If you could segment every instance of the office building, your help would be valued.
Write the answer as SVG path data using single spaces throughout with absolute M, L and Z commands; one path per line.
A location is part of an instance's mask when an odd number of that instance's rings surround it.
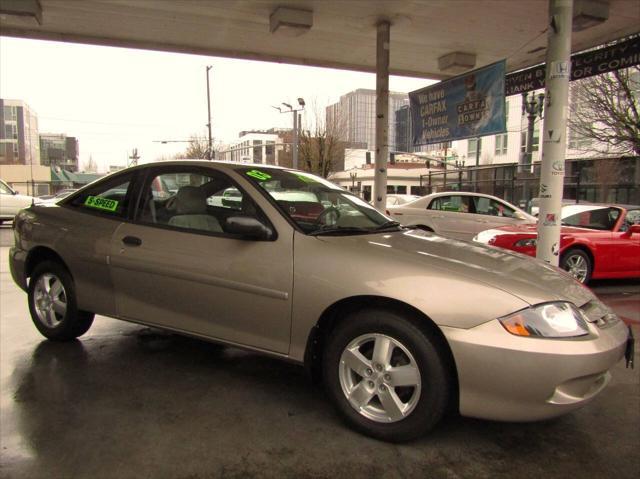
M 56 167 L 73 172 L 78 172 L 79 156 L 79 146 L 77 138 L 73 137 L 69 137 L 64 134 L 43 133 L 39 135 L 40 141 L 40 156 L 41 164 L 47 166 Z
M 38 122 L 37 115 L 25 102 L 18 100 L 0 99 L 0 164 L 9 165 L 40 165 L 40 150 L 38 132 Z
M 341 96 L 339 102 L 326 107 L 326 122 L 327 128 L 337 132 L 342 140 L 351 144 L 360 143 L 366 144 L 366 149 L 374 151 L 376 147 L 375 136 L 376 110 L 376 91 L 368 89 L 358 89 Z M 396 143 L 396 117 L 395 112 L 410 102 L 406 93 L 390 92 L 388 116 L 389 123 L 388 134 L 389 150 L 394 151 L 398 150 Z

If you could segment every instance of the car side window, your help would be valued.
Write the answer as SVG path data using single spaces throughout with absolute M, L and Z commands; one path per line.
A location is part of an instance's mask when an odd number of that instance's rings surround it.
M 119 175 L 100 182 L 94 186 L 86 188 L 78 195 L 72 198 L 71 201 L 63 204 L 85 211 L 109 217 L 122 217 L 126 216 L 131 196 L 130 188 L 132 181 L 133 173 L 129 173 L 125 175 Z
M 485 197 L 479 196 L 474 198 L 475 213 L 485 215 L 501 217 L 514 217 L 515 213 L 515 210 L 495 200 Z
M 224 234 L 226 221 L 230 216 L 243 216 L 262 217 L 252 199 L 244 193 L 223 173 L 191 167 L 184 167 L 176 169 L 156 171 L 148 177 L 142 190 L 140 203 L 135 220 L 145 224 L 173 228 L 201 233 Z
M 451 196 L 444 196 L 433 199 L 429 205 L 428 209 L 432 210 L 456 212 L 467 213 L 470 211 L 469 206 L 469 196 L 464 196 L 453 195 Z

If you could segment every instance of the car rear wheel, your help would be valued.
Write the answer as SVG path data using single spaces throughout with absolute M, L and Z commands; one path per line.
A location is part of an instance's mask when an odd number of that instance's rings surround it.
M 566 252 L 563 256 L 560 264 L 561 268 L 565 270 L 579 282 L 585 284 L 590 280 L 592 272 L 592 267 L 591 260 L 588 254 L 582 250 L 573 248 Z
M 406 441 L 422 436 L 436 424 L 445 412 L 449 389 L 449 380 L 443 356 L 439 350 L 437 341 L 407 318 L 395 312 L 376 309 L 368 309 L 354 313 L 347 318 L 332 332 L 325 349 L 323 370 L 325 383 L 328 393 L 339 412 L 351 426 L 363 433 L 376 438 L 396 442 Z
M 33 322 L 42 335 L 51 340 L 66 341 L 74 339 L 85 333 L 90 327 L 94 318 L 93 313 L 78 311 L 73 281 L 68 271 L 58 263 L 50 261 L 45 261 L 36 266 L 30 278 L 28 290 L 28 299 L 30 312 Z

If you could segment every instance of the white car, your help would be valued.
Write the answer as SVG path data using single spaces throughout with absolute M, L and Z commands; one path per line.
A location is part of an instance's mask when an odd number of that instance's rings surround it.
M 387 209 L 389 215 L 405 226 L 411 226 L 458 239 L 471 240 L 476 234 L 487 229 L 508 225 L 532 223 L 536 223 L 537 219 L 513 205 L 499 198 L 489 195 L 470 192 L 442 192 L 425 196 L 409 203 L 398 206 L 392 206 Z
M 13 221 L 13 219 L 21 209 L 31 206 L 34 200 L 31 196 L 19 194 L 10 187 L 7 183 L 0 179 L 0 224 L 6 221 Z
M 386 207 L 403 205 L 410 202 L 415 201 L 421 197 L 417 195 L 397 194 L 388 194 L 386 197 Z

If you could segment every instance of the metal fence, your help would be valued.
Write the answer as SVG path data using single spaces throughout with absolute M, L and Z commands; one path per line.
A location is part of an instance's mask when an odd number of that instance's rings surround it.
M 520 165 L 513 163 L 509 164 L 455 168 L 420 176 L 421 194 L 428 194 L 440 191 L 463 191 L 484 193 L 500 197 L 523 208 L 527 208 L 531 199 L 539 196 L 540 170 L 540 162 L 529 165 Z M 628 204 L 640 204 L 640 157 L 624 157 L 620 158 L 572 159 L 566 160 L 563 198 L 592 202 Z

